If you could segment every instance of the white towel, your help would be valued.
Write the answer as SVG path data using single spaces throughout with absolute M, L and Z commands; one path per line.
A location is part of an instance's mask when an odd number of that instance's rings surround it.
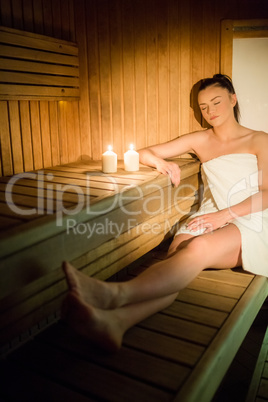
M 202 164 L 202 178 L 204 186 L 204 190 L 202 202 L 200 208 L 197 213 L 188 218 L 188 222 L 196 216 L 217 211 L 231 206 L 241 202 L 258 191 L 258 177 L 260 173 L 258 169 L 257 159 L 255 155 L 247 153 L 241 154 L 230 154 L 221 156 L 213 159 Z M 268 208 L 263 211 L 237 218 L 232 221 L 240 230 L 242 242 L 242 265 L 245 270 L 259 275 L 268 276 Z M 199 235 L 203 233 L 203 229 L 194 233 L 189 231 L 186 225 L 183 225 L 176 234 L 185 233 Z

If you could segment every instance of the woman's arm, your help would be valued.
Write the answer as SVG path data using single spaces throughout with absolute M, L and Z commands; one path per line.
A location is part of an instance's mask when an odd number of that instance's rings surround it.
M 207 214 L 194 218 L 188 225 L 189 229 L 195 231 L 203 227 L 207 228 L 206 233 L 217 229 L 239 217 L 242 217 L 253 213 L 262 211 L 268 208 L 268 134 L 264 133 L 261 133 L 256 135 L 254 147 L 254 154 L 255 152 L 258 160 L 258 167 L 259 191 L 241 202 L 237 204 L 214 213 Z
M 142 149 L 138 151 L 140 156 L 140 162 L 143 164 L 154 167 L 161 173 L 165 175 L 169 175 L 173 184 L 177 186 L 180 181 L 180 169 L 176 163 L 167 161 L 164 159 L 174 157 L 190 152 L 194 152 L 192 145 L 195 141 L 194 137 L 196 137 L 198 133 L 190 133 L 192 134 L 187 134 L 168 142 L 156 145 L 146 148 Z
M 254 140 L 254 153 L 256 154 L 258 162 L 258 180 L 259 192 L 251 196 L 240 203 L 231 207 L 230 210 L 230 215 L 233 215 L 232 219 L 235 219 L 235 217 L 244 216 L 252 213 L 261 211 L 268 208 L 268 134 L 261 132 L 255 135 Z

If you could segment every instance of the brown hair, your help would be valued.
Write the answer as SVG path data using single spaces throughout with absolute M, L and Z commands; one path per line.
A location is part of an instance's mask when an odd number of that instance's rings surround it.
M 229 76 L 221 74 L 216 74 L 211 78 L 202 79 L 201 82 L 200 86 L 198 90 L 198 93 L 203 90 L 210 86 L 216 86 L 221 87 L 225 89 L 227 89 L 230 94 L 235 94 L 235 92 L 231 78 Z M 234 107 L 234 116 L 237 122 L 239 122 L 240 115 L 240 111 L 239 106 L 237 101 Z

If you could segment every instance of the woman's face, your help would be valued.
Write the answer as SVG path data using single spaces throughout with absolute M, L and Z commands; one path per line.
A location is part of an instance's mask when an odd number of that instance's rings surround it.
M 213 85 L 199 92 L 198 97 L 198 101 L 201 112 L 204 118 L 211 126 L 215 127 L 220 125 L 224 123 L 228 119 L 235 119 L 233 109 L 236 103 L 236 96 L 229 93 L 227 89 L 216 86 Z

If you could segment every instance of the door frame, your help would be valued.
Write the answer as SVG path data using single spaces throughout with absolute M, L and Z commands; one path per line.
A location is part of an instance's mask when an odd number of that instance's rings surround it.
M 221 21 L 221 29 L 220 52 L 220 72 L 227 75 L 232 79 L 232 69 L 233 47 L 233 39 L 240 38 L 259 38 L 268 37 L 268 19 L 237 20 L 226 19 Z

